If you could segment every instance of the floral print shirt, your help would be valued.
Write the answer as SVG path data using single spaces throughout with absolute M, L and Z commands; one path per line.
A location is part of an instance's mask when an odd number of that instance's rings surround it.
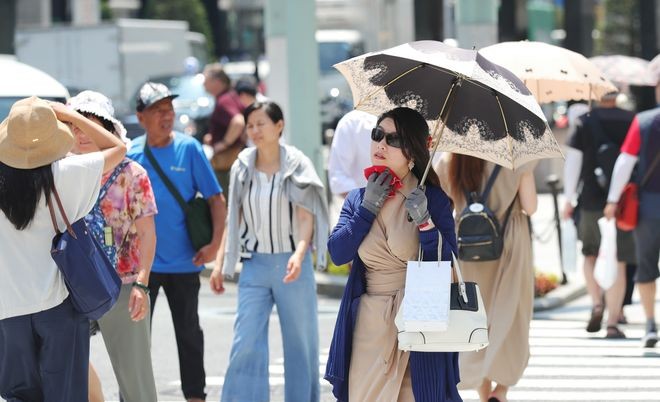
M 140 256 L 139 241 L 135 221 L 140 218 L 157 214 L 157 207 L 149 178 L 144 168 L 134 161 L 130 161 L 124 168 L 110 187 L 100 203 L 101 210 L 108 226 L 112 227 L 114 243 L 117 248 L 117 271 L 123 283 L 130 283 L 134 281 L 139 270 Z M 111 175 L 112 171 L 103 175 L 101 185 L 105 183 Z

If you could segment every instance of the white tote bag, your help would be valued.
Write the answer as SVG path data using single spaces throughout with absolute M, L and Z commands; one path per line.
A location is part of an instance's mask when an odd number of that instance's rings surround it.
M 482 298 L 477 284 L 473 282 L 464 283 L 456 257 L 452 254 L 457 283 L 451 283 L 449 290 L 449 302 L 448 325 L 446 329 L 441 331 L 411 331 L 406 328 L 403 316 L 403 302 L 395 318 L 395 324 L 398 329 L 398 349 L 406 351 L 429 352 L 454 352 L 477 351 L 486 347 L 489 343 L 488 338 L 487 318 Z M 410 291 L 406 283 L 406 295 L 404 295 L 404 302 Z
M 408 261 L 406 276 L 405 294 L 402 303 L 402 326 L 405 331 L 446 331 L 448 324 L 449 306 L 450 298 L 451 266 L 448 261 Z
M 601 241 L 599 251 L 594 270 L 594 277 L 599 286 L 603 289 L 606 290 L 613 286 L 616 280 L 618 267 L 617 265 L 616 224 L 615 218 L 608 220 L 603 217 L 598 220 L 598 224 L 601 236 Z

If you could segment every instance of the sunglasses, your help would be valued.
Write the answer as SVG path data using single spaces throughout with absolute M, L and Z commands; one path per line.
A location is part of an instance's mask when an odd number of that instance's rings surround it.
M 402 144 L 400 135 L 396 132 L 391 133 L 387 133 L 380 127 L 374 127 L 371 132 L 371 137 L 372 141 L 377 142 L 381 142 L 384 137 L 386 140 L 386 145 L 397 148 L 401 148 Z

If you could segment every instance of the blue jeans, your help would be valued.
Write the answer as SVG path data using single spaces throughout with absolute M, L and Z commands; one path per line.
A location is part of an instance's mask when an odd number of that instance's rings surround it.
M 0 396 L 10 402 L 24 401 L 37 402 L 86 402 L 88 397 L 89 327 L 89 320 L 75 310 L 68 297 L 60 305 L 41 312 L 8 318 L 0 320 Z
M 283 283 L 287 264 L 292 253 L 266 254 L 254 253 L 250 259 L 244 261 L 239 280 L 238 305 L 237 315 L 234 327 L 234 338 L 221 398 L 221 402 L 269 402 L 269 369 L 268 326 L 273 304 L 277 306 L 283 343 L 285 380 L 285 402 L 319 402 L 319 345 L 316 288 L 310 253 L 307 253 L 302 264 L 301 273 L 297 280 L 288 284 Z

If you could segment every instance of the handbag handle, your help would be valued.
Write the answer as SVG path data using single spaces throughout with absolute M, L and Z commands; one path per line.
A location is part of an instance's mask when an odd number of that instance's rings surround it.
M 469 302 L 468 301 L 466 286 L 464 281 L 462 275 L 456 256 L 452 250 L 453 267 L 457 278 L 458 288 L 459 293 L 462 297 L 465 303 Z
M 457 278 L 458 290 L 465 303 L 468 303 L 468 300 L 466 286 L 464 281 L 462 275 L 455 253 L 451 251 L 453 263 L 452 265 Z M 441 256 L 442 240 L 442 235 L 438 230 L 438 242 L 437 257 L 440 262 Z M 423 252 L 420 243 L 418 251 L 418 264 L 422 261 Z
M 53 184 L 52 193 L 54 195 L 61 215 L 66 225 L 68 233 L 75 239 L 77 239 L 76 235 L 72 228 L 64 210 L 58 193 L 55 186 Z M 56 233 L 61 233 L 57 225 L 54 209 L 51 200 L 50 195 L 48 195 L 46 199 L 53 227 Z

